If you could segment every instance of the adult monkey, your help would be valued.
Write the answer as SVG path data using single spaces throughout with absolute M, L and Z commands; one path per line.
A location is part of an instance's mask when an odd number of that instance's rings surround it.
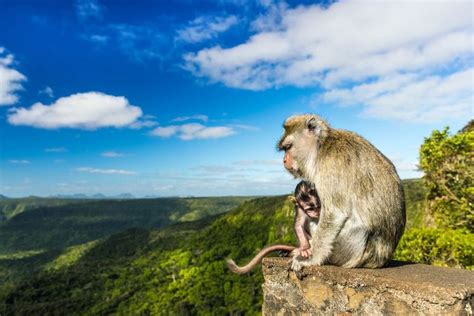
M 391 257 L 403 233 L 406 219 L 404 197 L 400 179 L 392 163 L 364 138 L 352 132 L 332 128 L 319 116 L 306 114 L 289 117 L 284 124 L 285 132 L 278 144 L 278 149 L 285 150 L 284 167 L 297 178 L 302 178 L 315 184 L 321 203 L 321 211 L 318 227 L 310 242 L 312 254 L 310 258 L 293 257 L 291 265 L 296 272 L 305 266 L 331 264 L 350 268 L 357 267 L 377 268 L 383 266 Z

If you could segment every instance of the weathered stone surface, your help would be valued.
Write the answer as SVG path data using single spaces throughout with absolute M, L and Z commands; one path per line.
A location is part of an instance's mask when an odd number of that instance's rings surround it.
M 398 315 L 415 314 L 472 315 L 474 302 L 474 272 L 460 269 L 443 268 L 420 264 L 412 264 L 400 262 L 393 262 L 387 267 L 380 269 L 348 269 L 332 266 L 311 267 L 304 268 L 299 274 L 289 270 L 289 258 L 266 258 L 263 262 L 263 271 L 265 279 L 263 286 L 264 296 L 263 315 L 325 315 L 329 314 L 338 315 Z

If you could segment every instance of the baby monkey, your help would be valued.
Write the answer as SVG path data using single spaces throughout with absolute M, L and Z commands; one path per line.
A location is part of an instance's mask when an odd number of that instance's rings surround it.
M 314 234 L 319 219 L 321 208 L 320 200 L 314 185 L 310 182 L 306 181 L 301 181 L 295 188 L 294 200 L 296 213 L 294 229 L 300 246 L 294 251 L 293 256 L 300 256 L 308 258 L 312 255 L 312 251 L 310 248 L 310 243 L 309 241 Z
M 302 181 L 295 187 L 294 197 L 290 196 L 290 200 L 294 202 L 296 212 L 294 229 L 299 243 L 298 247 L 287 245 L 283 245 L 279 244 L 266 247 L 259 252 L 248 264 L 242 267 L 237 266 L 232 259 L 226 259 L 227 263 L 230 270 L 236 273 L 241 274 L 247 273 L 251 270 L 269 253 L 275 251 L 282 251 L 291 252 L 291 256 L 295 257 L 300 256 L 308 259 L 312 254 L 309 241 L 314 234 L 318 224 L 321 208 L 321 203 L 315 188 L 313 184 L 307 181 Z

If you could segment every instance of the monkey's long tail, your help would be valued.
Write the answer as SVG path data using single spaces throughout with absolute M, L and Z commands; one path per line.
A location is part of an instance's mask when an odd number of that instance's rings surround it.
M 273 246 L 268 246 L 261 250 L 246 266 L 240 267 L 231 259 L 226 259 L 227 264 L 230 270 L 238 274 L 243 274 L 247 273 L 255 267 L 265 256 L 271 252 L 279 250 L 286 251 L 290 252 L 297 248 L 296 247 L 287 245 L 271 245 Z

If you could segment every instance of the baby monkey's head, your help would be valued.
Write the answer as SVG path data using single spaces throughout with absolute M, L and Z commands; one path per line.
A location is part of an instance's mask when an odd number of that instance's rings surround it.
M 296 187 L 295 189 L 293 202 L 295 203 L 295 206 L 301 209 L 311 218 L 318 218 L 320 214 L 321 206 L 320 200 L 315 187 L 314 184 L 308 181 L 301 181 Z

